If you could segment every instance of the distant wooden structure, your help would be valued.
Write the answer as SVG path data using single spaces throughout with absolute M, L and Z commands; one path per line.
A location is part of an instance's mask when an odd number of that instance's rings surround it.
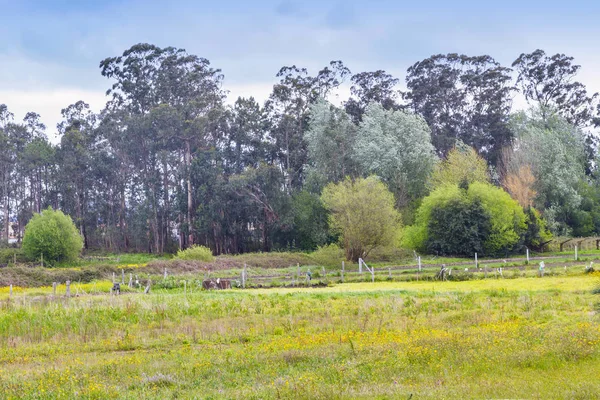
M 563 237 L 559 237 L 552 239 L 550 242 L 544 243 L 549 245 L 550 250 L 557 250 L 561 252 L 566 251 L 573 251 L 576 246 L 578 250 L 600 250 L 600 237 L 593 236 L 595 237 L 577 237 L 573 238 Z
M 231 281 L 227 279 L 223 279 L 217 278 L 215 279 L 208 279 L 203 281 L 202 284 L 203 289 L 208 290 L 214 290 L 231 289 Z

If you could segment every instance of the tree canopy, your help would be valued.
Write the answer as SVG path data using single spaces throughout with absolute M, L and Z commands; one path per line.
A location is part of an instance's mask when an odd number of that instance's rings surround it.
M 348 178 L 337 184 L 331 183 L 324 188 L 321 198 L 325 206 L 330 212 L 330 226 L 340 234 L 340 239 L 346 252 L 347 260 L 357 261 L 361 257 L 366 257 L 375 247 L 393 244 L 400 227 L 400 215 L 394 207 L 394 197 L 384 184 L 376 177 L 372 176 L 367 178 L 359 178 L 354 181 Z
M 405 236 L 421 251 L 500 253 L 543 244 L 549 235 L 600 235 L 600 191 L 599 154 L 594 128 L 600 124 L 597 94 L 589 92 L 577 76 L 582 69 L 569 54 L 547 55 L 542 49 L 519 55 L 511 66 L 503 65 L 489 54 L 435 54 L 414 63 L 404 74 L 378 69 L 353 71 L 338 59 L 313 70 L 293 64 L 274 69 L 275 84 L 264 102 L 254 97 L 227 99 L 224 73 L 207 59 L 179 48 L 140 43 L 100 61 L 99 68 L 107 83 L 107 104 L 100 112 L 93 112 L 84 98 L 64 107 L 55 142 L 47 137 L 53 133 L 33 109 L 18 121 L 7 104 L 0 103 L 0 240 L 23 242 L 26 223 L 49 206 L 71 217 L 86 249 L 116 252 L 139 251 L 170 254 L 195 245 L 208 247 L 215 254 L 286 249 L 310 250 L 344 239 L 340 225 L 334 224 L 330 188 L 356 185 L 388 193 L 374 198 L 392 200 L 393 209 L 384 208 L 390 219 L 394 209 L 410 225 Z M 515 109 L 512 100 L 517 94 L 527 99 L 529 110 Z M 516 218 L 512 225 L 498 217 L 503 206 Z M 369 251 L 371 243 L 351 251 L 350 258 Z M 453 232 L 454 243 L 442 242 L 445 231 Z M 399 84 L 403 78 L 407 86 L 402 92 Z

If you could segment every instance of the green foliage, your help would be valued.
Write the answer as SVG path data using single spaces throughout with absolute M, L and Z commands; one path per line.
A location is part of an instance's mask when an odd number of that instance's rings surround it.
M 329 182 L 338 182 L 348 176 L 355 176 L 357 168 L 353 153 L 355 146 L 356 128 L 345 111 L 334 106 L 322 98 L 310 107 L 310 117 L 309 128 L 304 136 L 307 143 L 309 160 L 315 172 L 321 175 Z
M 441 206 L 434 206 L 431 213 L 431 217 L 427 228 L 428 232 L 426 247 L 428 252 L 432 254 L 449 255 L 459 255 L 470 256 L 475 252 L 482 254 L 484 250 L 484 244 L 490 233 L 491 229 L 490 215 L 479 200 L 471 201 L 464 197 L 453 199 Z
M 408 69 L 406 80 L 407 91 L 405 96 L 410 108 L 424 117 L 432 130 L 432 140 L 439 155 L 446 154 L 455 146 L 458 139 L 477 149 L 491 165 L 496 165 L 503 148 L 511 144 L 512 134 L 507 125 L 507 117 L 510 112 L 513 94 L 511 70 L 504 67 L 489 55 L 473 56 L 451 53 L 434 55 L 416 63 Z
M 489 183 L 490 178 L 486 161 L 481 157 L 477 153 L 473 148 L 465 145 L 459 141 L 454 148 L 448 154 L 446 159 L 437 164 L 430 179 L 429 184 L 433 189 L 448 184 L 454 184 L 458 185 L 466 183 L 480 182 Z
M 5 248 L 0 248 L 0 265 L 14 263 L 15 258 L 17 262 L 21 262 L 25 261 L 24 256 L 22 249 L 16 248 L 12 248 L 9 247 Z
M 402 111 L 385 110 L 381 105 L 374 103 L 367 107 L 359 128 L 359 133 L 356 140 L 355 157 L 362 170 L 363 175 L 375 174 L 383 180 L 394 194 L 398 205 L 404 206 L 427 193 L 425 183 L 437 160 L 431 140 L 431 132 L 424 119 L 417 115 Z
M 333 230 L 340 233 L 346 254 L 348 260 L 356 261 L 361 257 L 366 257 L 371 250 L 378 246 L 392 244 L 400 227 L 400 213 L 394 209 L 394 196 L 377 177 L 372 176 L 365 179 L 360 178 L 354 181 L 347 179 L 337 184 L 330 184 L 323 190 L 322 201 L 330 212 L 330 225 Z
M 39 261 L 43 255 L 44 261 L 51 265 L 58 262 L 74 261 L 78 256 L 83 246 L 83 240 L 70 217 L 65 215 L 62 211 L 49 208 L 39 214 L 35 214 L 25 228 L 22 249 L 26 256 L 33 261 Z
M 344 250 L 340 248 L 337 244 L 330 244 L 328 245 L 319 247 L 318 249 L 310 254 L 311 257 L 314 261 L 317 266 L 340 267 L 341 263 L 344 259 Z
M 445 185 L 433 191 L 426 197 L 422 201 L 420 206 L 417 211 L 414 224 L 406 228 L 403 237 L 403 245 L 409 248 L 416 249 L 423 252 L 427 252 L 426 245 L 428 238 L 428 226 L 431 219 L 431 214 L 434 207 L 443 207 L 449 202 L 460 198 L 464 195 L 457 185 Z
M 518 244 L 525 229 L 525 215 L 517 202 L 501 189 L 486 183 L 474 182 L 465 190 L 456 185 L 445 185 L 435 190 L 424 199 L 417 213 L 415 224 L 406 230 L 403 244 L 407 246 L 422 251 L 438 251 L 444 254 L 455 254 L 450 252 L 455 250 L 459 254 L 470 255 L 476 252 L 488 255 L 498 255 L 512 250 Z M 460 242 L 455 236 L 461 237 Z
M 515 154 L 531 167 L 535 180 L 534 188 L 537 193 L 535 204 L 537 208 L 543 211 L 548 223 L 549 229 L 556 235 L 572 235 L 572 229 L 568 219 L 572 211 L 578 209 L 582 202 L 579 185 L 584 178 L 586 161 L 585 152 L 585 141 L 583 132 L 559 116 L 544 109 L 535 109 L 529 113 L 521 112 L 512 117 L 511 125 L 519 144 Z M 576 222 L 587 223 L 581 220 Z
M 491 219 L 491 229 L 490 234 L 486 240 L 484 246 L 485 254 L 490 255 L 497 255 L 512 251 L 519 241 L 526 228 L 525 222 L 526 218 L 522 208 L 509 194 L 500 188 L 484 183 L 477 182 L 470 185 L 467 192 L 469 197 L 472 201 L 477 200 L 481 202 L 486 211 L 490 213 Z
M 204 246 L 194 245 L 184 250 L 179 250 L 177 253 L 176 258 L 182 260 L 192 260 L 208 262 L 212 262 L 214 259 L 214 257 L 211 250 Z
M 524 245 L 530 249 L 538 251 L 542 250 L 544 245 L 552 238 L 552 234 L 548 229 L 545 221 L 534 207 L 529 207 L 524 210 L 526 217 L 526 231 L 524 232 L 523 239 Z
M 293 195 L 292 201 L 294 232 L 295 247 L 304 250 L 313 250 L 327 242 L 330 238 L 328 230 L 328 213 L 318 195 L 303 190 Z

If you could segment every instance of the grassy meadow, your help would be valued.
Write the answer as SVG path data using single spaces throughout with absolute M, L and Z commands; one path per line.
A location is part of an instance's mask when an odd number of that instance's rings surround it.
M 135 292 L 114 296 L 98 293 L 111 287 L 108 281 L 82 285 L 79 297 L 51 297 L 51 288 L 16 289 L 10 299 L 4 289 L 0 293 L 0 391 L 2 398 L 67 399 L 210 398 L 214 399 L 343 398 L 455 399 L 474 398 L 554 398 L 587 399 L 600 397 L 600 319 L 594 312 L 600 296 L 591 293 L 600 282 L 599 275 L 580 272 L 565 275 L 461 281 L 366 282 L 339 284 L 321 288 L 234 289 L 216 292 L 193 290 L 157 290 L 145 295 Z

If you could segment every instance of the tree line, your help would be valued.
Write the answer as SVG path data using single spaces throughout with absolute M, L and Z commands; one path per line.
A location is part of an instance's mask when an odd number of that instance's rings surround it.
M 595 128 L 600 125 L 598 95 L 588 93 L 584 85 L 576 80 L 580 65 L 564 54 L 548 55 L 542 50 L 522 54 L 507 68 L 489 56 L 435 55 L 411 65 L 405 76 L 406 91 L 399 91 L 399 79 L 382 70 L 354 73 L 340 61 L 333 61 L 315 74 L 296 66 L 282 67 L 268 99 L 262 104 L 251 98 L 238 98 L 233 105 L 227 105 L 222 72 L 205 59 L 177 48 L 138 43 L 120 55 L 100 61 L 100 72 L 110 82 L 106 107 L 97 114 L 82 100 L 63 109 L 58 129 L 61 143 L 51 144 L 38 114 L 32 111 L 18 122 L 5 104 L 0 105 L 0 206 L 2 241 L 6 241 L 11 230 L 22 239 L 24 227 L 34 214 L 51 207 L 72 216 L 87 249 L 164 253 L 198 244 L 209 246 L 215 254 L 284 249 L 312 249 L 338 239 L 321 195 L 327 184 L 376 175 L 389 189 L 405 226 L 414 224 L 423 199 L 450 178 L 443 175 L 455 170 L 487 174 L 487 181 L 506 190 L 524 209 L 537 208 L 554 234 L 584 236 L 600 234 L 600 198 Z M 447 155 L 458 147 L 477 156 L 461 158 L 475 164 L 448 165 Z M 344 84 L 350 84 L 350 97 L 337 106 L 328 101 L 331 94 Z M 512 101 L 519 92 L 531 107 L 525 111 L 514 111 Z

